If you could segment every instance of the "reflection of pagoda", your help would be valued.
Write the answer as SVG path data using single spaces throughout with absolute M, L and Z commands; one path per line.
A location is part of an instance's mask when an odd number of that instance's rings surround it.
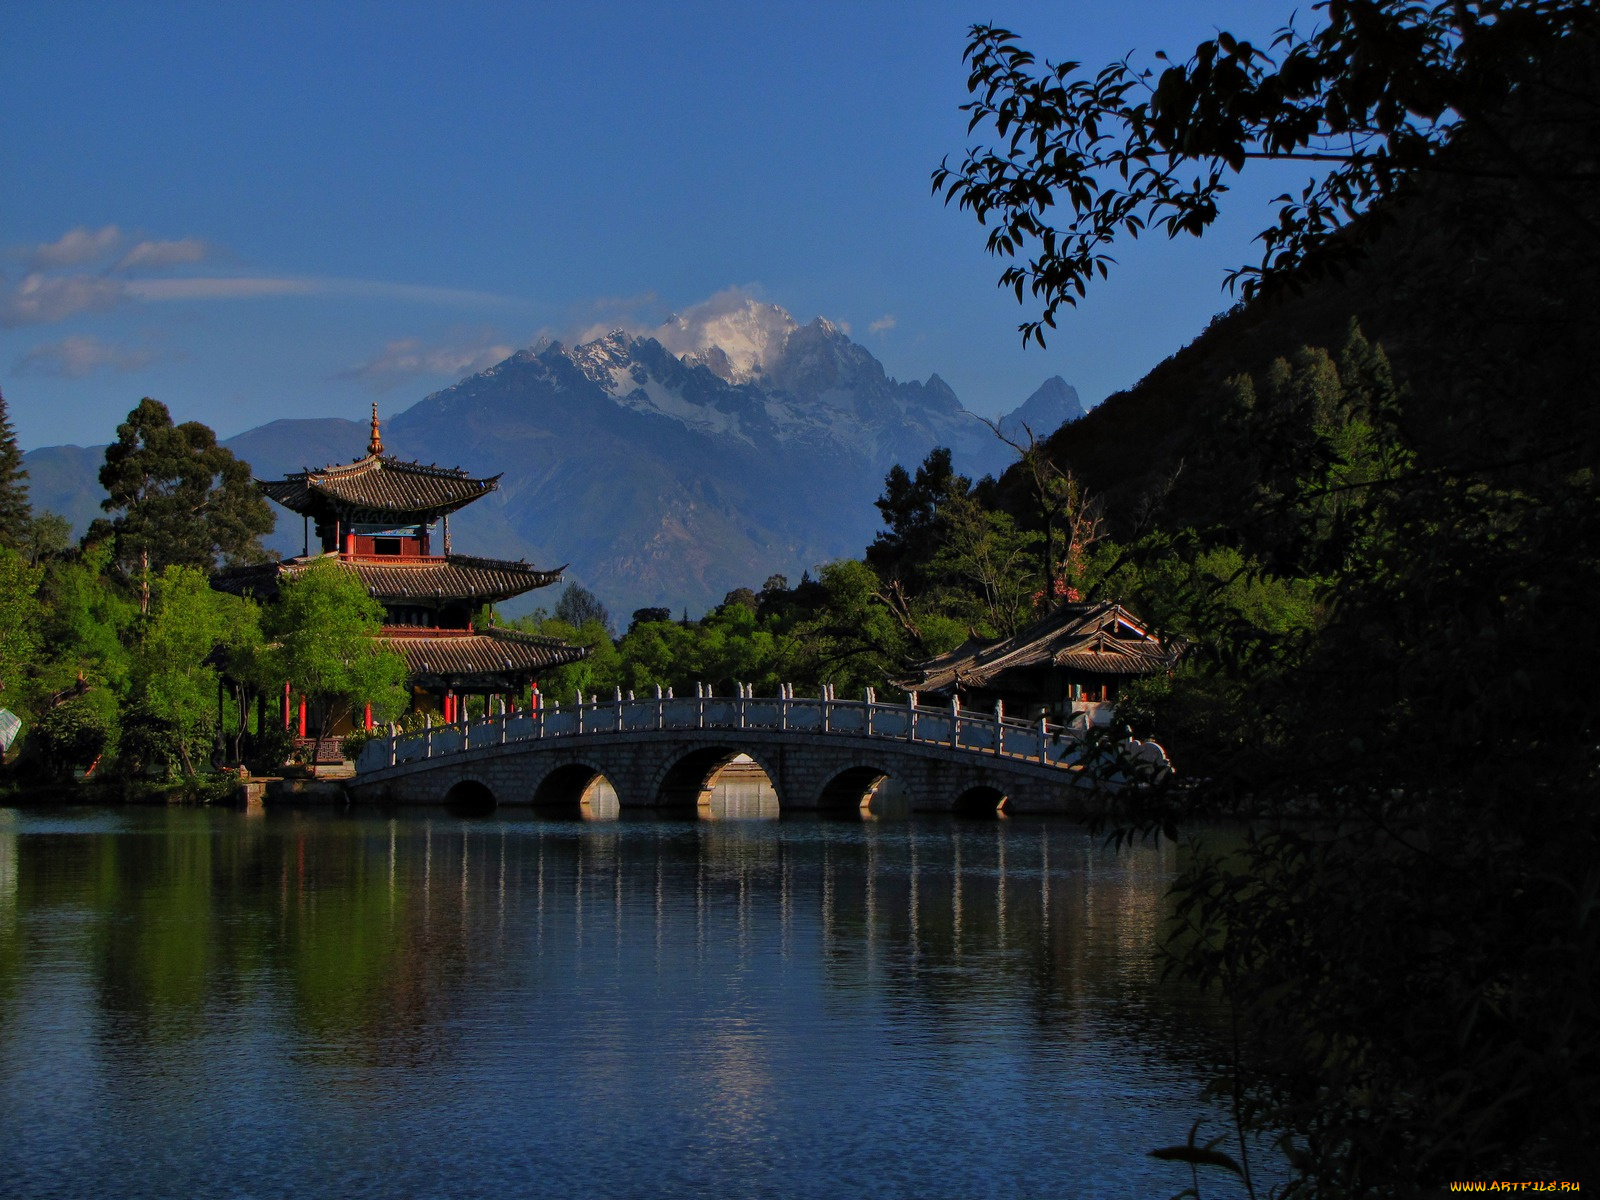
M 467 695 L 524 696 L 540 672 L 586 656 L 586 648 L 494 627 L 474 630 L 473 614 L 483 607 L 559 581 L 562 570 L 544 571 L 527 564 L 451 553 L 447 515 L 497 489 L 499 477 L 473 479 L 463 471 L 402 461 L 383 453 L 375 404 L 367 456 L 357 461 L 256 483 L 265 495 L 304 517 L 307 527 L 306 552 L 298 558 L 225 570 L 212 578 L 220 590 L 271 600 L 281 580 L 302 574 L 314 562 L 330 557 L 355 574 L 385 611 L 382 641 L 405 656 L 414 697 L 425 707 L 437 707 L 447 722 L 465 718 L 460 698 Z M 441 522 L 442 554 L 434 554 L 431 526 Z M 309 554 L 311 524 L 322 549 L 319 555 Z

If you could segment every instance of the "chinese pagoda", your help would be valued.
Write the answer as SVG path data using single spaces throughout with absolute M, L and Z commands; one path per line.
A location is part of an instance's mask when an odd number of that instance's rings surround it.
M 544 571 L 528 564 L 452 553 L 448 515 L 496 490 L 500 477 L 474 478 L 461 469 L 422 465 L 384 454 L 375 403 L 367 456 L 347 464 L 301 471 L 278 480 L 256 480 L 258 488 L 269 498 L 303 517 L 307 530 L 303 555 L 282 561 L 231 568 L 212 576 L 214 588 L 270 602 L 282 581 L 303 573 L 314 563 L 331 557 L 354 574 L 385 610 L 380 641 L 405 657 L 414 708 L 438 711 L 447 723 L 465 718 L 464 696 L 498 696 L 512 705 L 529 694 L 539 673 L 586 656 L 587 648 L 492 626 L 475 630 L 472 616 L 481 608 L 560 581 L 562 568 Z M 435 553 L 433 526 L 439 524 L 442 553 Z M 300 736 L 305 737 L 304 703 L 299 714 Z M 310 551 L 312 528 L 321 552 Z M 285 688 L 285 723 L 291 709 Z

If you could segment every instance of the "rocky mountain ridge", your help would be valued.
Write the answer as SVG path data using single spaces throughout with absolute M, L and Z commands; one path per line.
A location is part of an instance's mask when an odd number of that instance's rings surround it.
M 451 520 L 456 547 L 552 565 L 570 563 L 568 577 L 589 586 L 619 615 L 649 604 L 702 611 L 731 589 L 861 552 L 878 525 L 874 499 L 891 464 L 916 465 L 935 445 L 951 446 L 958 468 L 974 476 L 1002 471 L 1015 453 L 969 412 L 936 374 L 921 382 L 893 380 L 871 353 L 823 318 L 801 326 L 779 307 L 749 302 L 694 324 L 675 318 L 653 332 L 616 331 L 570 346 L 546 340 L 418 402 L 384 423 L 384 441 L 391 454 L 502 476 L 499 489 Z M 225 442 L 263 478 L 360 457 L 367 439 L 363 422 L 328 419 L 274 421 Z M 63 512 L 80 528 L 99 511 L 94 448 L 49 447 L 27 455 L 35 506 Z M 1024 421 L 1039 437 L 1083 413 L 1075 392 L 1056 377 L 1000 422 L 1014 432 Z M 285 554 L 302 549 L 301 524 L 285 512 L 270 545 Z

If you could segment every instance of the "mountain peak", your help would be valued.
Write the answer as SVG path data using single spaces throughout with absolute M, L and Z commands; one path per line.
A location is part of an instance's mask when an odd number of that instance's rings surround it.
M 1064 424 L 1082 417 L 1085 413 L 1076 390 L 1058 375 L 1045 380 L 1020 407 L 1001 420 L 1002 433 L 1016 441 L 1025 436 L 1024 425 L 1036 437 L 1042 440 Z
M 653 335 L 664 348 L 692 364 L 703 365 L 731 384 L 752 382 L 780 357 L 790 334 L 799 326 L 792 316 L 778 305 L 760 302 L 737 288 L 727 289 L 681 313 L 672 315 Z

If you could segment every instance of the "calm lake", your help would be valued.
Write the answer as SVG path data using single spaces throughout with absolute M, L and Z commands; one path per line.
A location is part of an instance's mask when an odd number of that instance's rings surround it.
M 1227 1125 L 1199 1093 L 1220 1057 L 1219 1019 L 1208 1003 L 1161 978 L 1154 952 L 1179 854 L 1171 844 L 1116 852 L 1066 820 L 558 820 L 170 809 L 0 809 L 0 1194 L 7 1197 L 696 1196 L 810 1197 L 1167 1196 L 1188 1185 L 1188 1170 L 1147 1158 L 1146 1150 L 1182 1141 L 1197 1116 L 1213 1136 Z

